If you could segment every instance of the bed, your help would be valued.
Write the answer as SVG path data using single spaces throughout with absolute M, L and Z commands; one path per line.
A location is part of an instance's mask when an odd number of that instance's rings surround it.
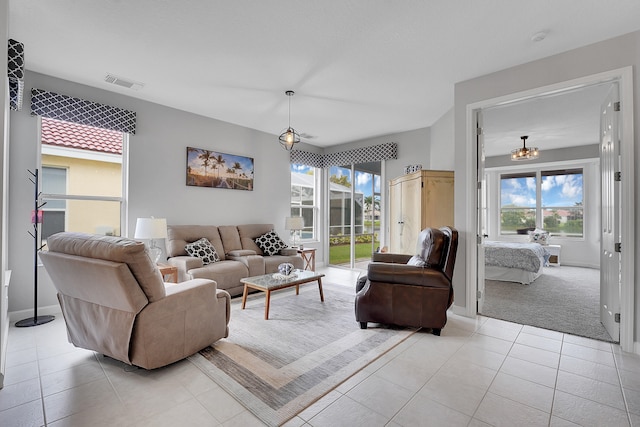
M 518 243 L 495 241 L 486 241 L 483 243 L 485 256 L 485 279 L 515 282 L 525 284 L 529 284 L 542 274 L 544 266 L 547 264 L 550 254 L 546 248 L 538 243 Z

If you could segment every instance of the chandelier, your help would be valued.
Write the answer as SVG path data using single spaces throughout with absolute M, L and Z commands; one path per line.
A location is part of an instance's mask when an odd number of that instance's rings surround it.
M 532 147 L 526 148 L 526 141 L 528 136 L 521 136 L 522 141 L 524 146 L 515 149 L 511 151 L 511 161 L 519 161 L 537 159 L 539 152 L 537 147 Z
M 292 128 L 290 123 L 291 99 L 295 92 L 290 90 L 289 90 L 284 93 L 289 97 L 289 123 L 288 127 L 279 137 L 280 143 L 285 150 L 291 151 L 294 145 L 295 144 L 300 142 L 300 137 L 297 131 Z

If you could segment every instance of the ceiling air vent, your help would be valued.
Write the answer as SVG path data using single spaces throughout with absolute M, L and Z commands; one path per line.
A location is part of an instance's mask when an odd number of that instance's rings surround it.
M 144 87 L 144 83 L 137 82 L 110 74 L 107 74 L 104 79 L 108 83 L 117 85 L 126 88 L 135 90 L 139 90 Z

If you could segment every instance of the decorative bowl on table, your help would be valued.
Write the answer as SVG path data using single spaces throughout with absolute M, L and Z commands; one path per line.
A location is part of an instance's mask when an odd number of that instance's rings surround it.
M 289 263 L 283 263 L 278 266 L 278 270 L 281 275 L 285 276 L 289 276 L 293 272 L 295 268 L 293 264 Z
M 294 272 L 296 267 L 290 263 L 283 263 L 278 266 L 278 272 L 272 275 L 273 278 L 279 280 L 286 280 L 295 278 L 297 276 Z

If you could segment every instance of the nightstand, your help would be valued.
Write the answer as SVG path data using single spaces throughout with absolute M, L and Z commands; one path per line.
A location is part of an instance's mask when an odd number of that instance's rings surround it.
M 177 267 L 166 264 L 158 263 L 157 265 L 160 272 L 163 278 L 163 281 L 167 282 L 178 283 L 178 272 Z
M 303 259 L 303 269 L 313 271 L 315 271 L 315 258 L 316 248 L 309 248 L 299 249 L 296 251 L 300 254 Z
M 559 267 L 561 264 L 560 259 L 561 249 L 561 245 L 547 245 L 543 247 L 545 247 L 551 255 L 549 262 L 550 264 L 553 260 L 552 261 L 551 257 L 555 257 L 555 262 Z

